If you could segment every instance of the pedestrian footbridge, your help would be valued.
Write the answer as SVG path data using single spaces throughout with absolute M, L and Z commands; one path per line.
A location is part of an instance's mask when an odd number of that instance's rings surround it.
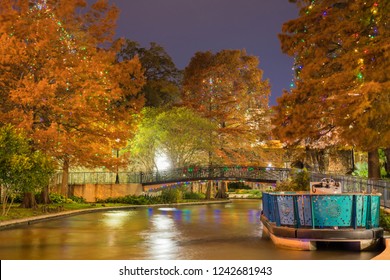
M 186 167 L 162 171 L 144 172 L 70 172 L 68 180 L 69 185 L 74 185 L 97 184 L 101 185 L 130 184 L 139 184 L 143 186 L 154 185 L 160 185 L 181 182 L 208 181 L 212 180 L 235 181 L 245 181 L 270 183 L 272 184 L 287 179 L 291 173 L 291 169 L 283 168 L 244 166 L 223 166 L 201 167 L 193 166 L 195 167 Z M 345 193 L 349 192 L 362 193 L 381 193 L 380 205 L 390 209 L 390 181 L 386 180 L 371 180 L 354 176 L 349 176 L 337 174 L 326 174 L 311 172 L 310 174 L 312 182 L 317 182 L 324 178 L 331 178 L 341 183 L 341 192 Z M 60 185 L 62 174 L 58 173 L 54 179 L 54 184 Z

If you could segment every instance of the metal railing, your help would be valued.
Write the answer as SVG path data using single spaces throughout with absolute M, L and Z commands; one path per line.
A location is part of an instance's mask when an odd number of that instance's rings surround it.
M 153 184 L 166 183 L 180 181 L 209 180 L 241 180 L 267 182 L 275 182 L 286 179 L 288 178 L 290 170 L 281 168 L 255 167 L 227 166 L 218 166 L 214 167 L 198 167 L 182 168 L 158 172 L 141 173 L 140 183 L 145 184 Z
M 115 184 L 117 175 L 118 175 L 120 184 L 139 183 L 146 185 L 151 184 L 158 184 L 182 181 L 207 180 L 225 179 L 228 180 L 246 180 L 251 181 L 274 182 L 287 179 L 291 170 L 280 168 L 258 167 L 224 166 L 223 167 L 217 166 L 215 167 L 197 167 L 181 168 L 157 172 L 121 172 L 117 173 L 113 172 L 69 172 L 68 184 Z M 57 173 L 53 180 L 53 184 L 60 184 L 61 180 L 61 173 Z
M 342 192 L 345 193 L 380 193 L 381 206 L 388 208 L 390 208 L 390 181 L 386 180 L 375 180 L 352 176 L 332 174 L 311 173 L 311 181 L 321 181 L 321 179 L 325 177 L 333 179 L 341 184 Z

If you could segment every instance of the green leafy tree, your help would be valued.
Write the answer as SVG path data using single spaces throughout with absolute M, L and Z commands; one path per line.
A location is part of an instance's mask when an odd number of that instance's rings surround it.
M 154 107 L 171 106 L 179 101 L 179 92 L 181 81 L 181 72 L 176 67 L 170 56 L 163 47 L 154 42 L 150 43 L 150 47 L 148 48 L 141 47 L 137 42 L 126 39 L 118 54 L 118 60 L 123 61 L 130 60 L 138 57 L 142 65 L 143 72 L 146 78 L 146 82 L 142 89 L 141 93 L 145 96 L 146 102 L 146 106 Z
M 162 153 L 169 159 L 172 168 L 177 168 L 189 165 L 201 164 L 202 160 L 210 148 L 207 136 L 215 129 L 215 126 L 206 119 L 201 117 L 191 110 L 184 107 L 175 107 L 167 109 L 144 107 L 142 117 L 137 134 L 129 144 L 131 160 L 136 166 L 140 166 L 139 169 L 147 171 L 157 170 L 156 157 Z
M 182 99 L 184 105 L 196 111 L 201 116 L 206 118 L 217 126 L 217 131 L 208 137 L 210 144 L 214 148 L 209 157 L 209 164 L 218 163 L 242 164 L 248 162 L 248 156 L 253 150 L 253 146 L 264 139 L 269 127 L 267 121 L 269 86 L 268 81 L 262 80 L 262 71 L 258 67 L 258 57 L 247 55 L 245 51 L 237 50 L 224 50 L 215 54 L 208 52 L 200 52 L 196 53 L 184 71 Z
M 141 115 L 141 119 L 138 124 L 137 130 L 134 137 L 129 141 L 125 152 L 129 152 L 130 160 L 129 164 L 137 171 L 143 171 L 148 172 L 154 170 L 156 167 L 155 156 L 157 152 L 158 147 L 155 128 L 155 120 L 160 110 L 154 108 L 148 107 L 142 108 Z
M 155 120 L 157 139 L 159 145 L 159 149 L 169 158 L 173 168 L 178 168 L 194 164 L 199 164 L 207 153 L 211 148 L 209 144 L 208 137 L 217 128 L 207 119 L 199 116 L 196 112 L 184 107 L 175 107 L 170 110 L 164 111 L 159 114 Z
M 387 19 L 390 12 L 390 1 L 342 1 L 337 0 L 319 1 L 296 0 L 301 9 L 300 18 L 284 23 L 280 39 L 283 52 L 295 58 L 295 86 L 278 99 L 278 105 L 275 109 L 274 130 L 276 136 L 289 145 L 299 144 L 311 148 L 322 149 L 334 145 L 355 147 L 369 153 L 369 178 L 379 178 L 379 161 L 378 148 L 388 148 L 390 144 L 390 98 L 388 73 L 390 69 L 390 61 L 388 56 L 390 43 L 389 29 L 387 25 Z
M 11 125 L 7 125 L 0 128 L 0 185 L 3 189 L 2 194 L 2 215 L 6 215 L 13 202 L 16 195 L 29 194 L 24 197 L 30 197 L 30 199 L 23 200 L 22 207 L 31 208 L 36 208 L 36 203 L 33 195 L 40 191 L 49 184 L 49 180 L 54 172 L 55 164 L 48 156 L 37 150 L 34 151 L 25 135 L 19 130 L 14 129 Z M 7 205 L 10 200 L 8 210 Z

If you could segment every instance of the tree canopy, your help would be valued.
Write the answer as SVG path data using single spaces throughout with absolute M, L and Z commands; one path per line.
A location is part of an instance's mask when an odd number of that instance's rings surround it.
M 192 165 L 201 165 L 210 149 L 208 138 L 211 132 L 215 130 L 215 126 L 206 119 L 201 117 L 193 111 L 184 107 L 174 107 L 170 109 L 164 109 L 149 107 L 145 107 L 142 112 L 142 119 L 135 137 L 130 141 L 129 146 L 131 160 L 140 170 L 147 171 L 158 170 L 158 165 L 156 160 L 161 153 L 166 156 L 171 168 L 177 168 Z
M 389 77 L 390 65 L 389 52 L 390 40 L 388 24 L 388 16 L 390 12 L 390 1 L 363 0 L 351 1 L 344 0 L 310 1 L 296 1 L 301 8 L 300 17 L 285 23 L 279 37 L 283 51 L 294 58 L 295 85 L 279 99 L 275 111 L 274 123 L 276 136 L 287 144 L 301 144 L 314 148 L 323 148 L 333 145 L 346 145 L 366 151 L 375 151 L 379 148 L 387 148 L 390 144 L 390 86 Z
M 171 106 L 178 102 L 181 82 L 181 73 L 177 68 L 169 55 L 162 46 L 154 42 L 150 43 L 150 47 L 148 49 L 140 46 L 137 42 L 126 39 L 118 54 L 118 60 L 123 61 L 130 60 L 138 57 L 141 63 L 143 72 L 146 78 L 146 82 L 141 91 L 146 100 L 145 106 L 154 107 Z
M 260 134 L 267 131 L 267 127 L 264 116 L 268 111 L 268 97 L 270 90 L 268 81 L 262 79 L 262 71 L 258 67 L 259 62 L 257 57 L 249 55 L 243 50 L 224 50 L 214 54 L 210 52 L 199 52 L 195 54 L 184 71 L 182 100 L 184 105 L 194 110 L 218 126 L 217 132 L 209 136 L 210 142 L 215 149 L 210 156 L 210 163 L 247 163 L 249 154 L 255 144 L 265 138 Z
M 386 51 L 389 47 L 389 36 L 385 18 L 389 11 L 389 4 L 385 2 L 379 4 L 375 1 L 338 1 L 297 1 L 304 5 L 299 18 L 285 23 L 280 38 L 283 51 L 295 58 L 295 81 L 296 87 L 285 93 L 278 101 L 276 122 L 278 135 L 285 140 L 291 142 L 304 140 L 311 144 L 316 145 L 318 140 L 336 137 L 337 141 L 354 145 L 368 150 L 379 146 L 386 147 L 389 142 L 388 116 L 383 106 L 389 105 L 389 80 L 387 70 L 390 66 Z M 377 118 L 381 116 L 382 121 Z
M 209 144 L 208 137 L 215 129 L 215 127 L 208 119 L 200 117 L 198 114 L 190 109 L 183 107 L 176 107 L 159 114 L 155 121 L 158 142 L 160 151 L 166 155 L 169 159 L 173 168 L 178 168 L 190 165 L 200 164 L 203 160 L 211 148 Z
M 139 112 L 144 102 L 143 97 L 138 95 L 144 81 L 139 60 L 135 59 L 118 62 L 116 58 L 117 49 L 98 47 L 110 42 L 118 10 L 103 0 L 98 1 L 87 10 L 83 9 L 86 5 L 85 1 L 75 0 L 31 1 L 27 0 L 15 1 L 1 1 L 0 14 L 0 94 L 2 101 L 0 107 L 0 123 L 10 123 L 25 130 L 37 149 L 45 150 L 48 154 L 63 162 L 65 181 L 69 165 L 94 166 L 105 166 L 109 168 L 115 165 L 111 149 L 126 144 L 126 140 L 131 136 L 135 126 L 135 114 Z M 66 180 L 62 190 L 66 194 Z

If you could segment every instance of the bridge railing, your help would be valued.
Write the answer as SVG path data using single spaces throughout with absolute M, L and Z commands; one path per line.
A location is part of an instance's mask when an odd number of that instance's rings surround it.
M 289 169 L 261 167 L 255 167 L 225 166 L 221 167 L 217 166 L 215 167 L 199 167 L 183 168 L 171 170 L 156 172 L 142 173 L 140 183 L 145 184 L 155 184 L 172 182 L 177 181 L 206 180 L 220 179 L 239 180 L 252 180 L 276 182 L 288 178 L 289 174 Z
M 287 179 L 291 169 L 278 168 L 260 167 L 223 166 L 216 166 L 214 167 L 197 167 L 181 168 L 170 170 L 155 172 L 121 172 L 117 173 L 113 172 L 69 172 L 68 184 L 115 184 L 117 176 L 119 177 L 119 182 L 123 184 L 131 183 L 156 184 L 180 181 L 221 179 L 242 180 L 253 180 L 274 182 Z M 57 173 L 53 178 L 53 184 L 60 184 L 62 173 Z

